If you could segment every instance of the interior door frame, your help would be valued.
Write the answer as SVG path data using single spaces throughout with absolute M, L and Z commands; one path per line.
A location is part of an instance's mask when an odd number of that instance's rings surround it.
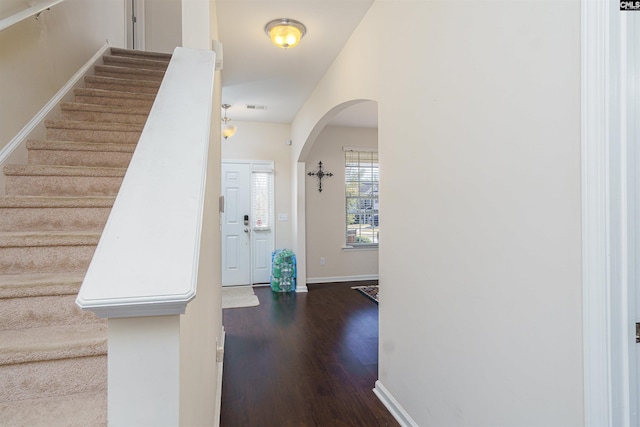
M 276 195 L 275 180 L 275 162 L 272 160 L 260 160 L 238 159 L 224 159 L 220 162 L 223 164 L 240 164 L 259 165 L 265 167 L 270 167 L 273 172 L 273 190 L 272 195 L 273 199 L 271 205 L 271 217 L 273 221 L 271 245 L 271 251 L 275 250 L 276 231 L 275 204 Z M 256 284 L 254 274 L 255 267 L 254 252 L 255 248 L 254 241 L 255 231 L 251 229 L 250 240 L 249 238 L 250 244 L 250 285 Z M 252 179 L 250 179 L 249 189 L 250 199 L 250 209 L 252 212 L 253 208 Z
M 126 45 L 128 49 L 145 50 L 145 0 L 125 0 L 125 35 Z M 136 19 L 135 26 L 133 23 L 133 19 L 134 15 Z
M 637 375 L 635 363 L 635 283 L 631 282 L 629 254 L 635 252 L 634 242 L 629 240 L 629 190 L 628 149 L 631 141 L 637 141 L 640 134 L 630 118 L 638 112 L 638 100 L 627 95 L 638 89 L 628 74 L 638 72 L 638 46 L 628 42 L 629 37 L 638 41 L 638 17 L 632 12 L 619 12 L 618 2 L 603 0 L 582 0 L 582 29 L 581 33 L 582 75 L 581 101 L 582 115 L 582 237 L 584 381 L 584 410 L 585 426 L 602 427 L 637 426 Z

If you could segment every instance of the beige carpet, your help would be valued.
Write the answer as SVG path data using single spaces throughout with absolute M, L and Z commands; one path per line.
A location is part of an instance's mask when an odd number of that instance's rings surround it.
M 90 312 L 82 312 L 74 302 L 129 163 L 171 55 L 113 49 L 102 57 L 106 65 L 95 65 L 94 74 L 85 78 L 85 87 L 73 89 L 74 102 L 62 102 L 58 117 L 45 121 L 41 138 L 26 141 L 27 158 L 21 163 L 3 165 L 5 191 L 0 199 L 0 427 L 65 426 L 107 426 L 107 323 Z
M 222 309 L 231 308 L 251 307 L 259 305 L 259 301 L 253 290 L 252 286 L 247 285 L 245 286 L 228 286 L 222 288 Z

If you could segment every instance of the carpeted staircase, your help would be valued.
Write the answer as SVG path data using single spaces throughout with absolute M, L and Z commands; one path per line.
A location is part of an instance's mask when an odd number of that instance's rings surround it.
M 104 65 L 95 65 L 95 75 L 85 77 L 85 88 L 75 89 L 75 102 L 61 103 L 61 119 L 46 121 L 46 140 L 28 140 L 28 164 L 4 166 L 7 196 L 0 198 L 0 426 L 83 426 L 106 425 L 107 385 L 107 323 L 77 308 L 75 299 L 169 61 L 170 55 L 111 48 L 111 54 L 104 56 Z

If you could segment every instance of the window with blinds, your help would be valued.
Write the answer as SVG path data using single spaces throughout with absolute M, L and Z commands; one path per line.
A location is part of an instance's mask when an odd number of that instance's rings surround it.
M 345 170 L 346 246 L 355 246 L 377 245 L 379 232 L 379 204 L 378 200 L 379 188 L 379 178 L 378 153 L 370 151 L 361 151 L 345 148 Z
M 272 204 L 273 196 L 273 175 L 272 171 L 264 171 L 254 170 L 252 173 L 252 226 L 254 230 L 270 230 L 273 226 L 273 208 Z

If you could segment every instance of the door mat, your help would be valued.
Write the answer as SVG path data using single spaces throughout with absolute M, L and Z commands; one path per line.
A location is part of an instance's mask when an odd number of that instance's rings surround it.
M 222 309 L 231 308 L 251 307 L 259 305 L 259 301 L 253 290 L 252 286 L 228 286 L 222 288 Z

